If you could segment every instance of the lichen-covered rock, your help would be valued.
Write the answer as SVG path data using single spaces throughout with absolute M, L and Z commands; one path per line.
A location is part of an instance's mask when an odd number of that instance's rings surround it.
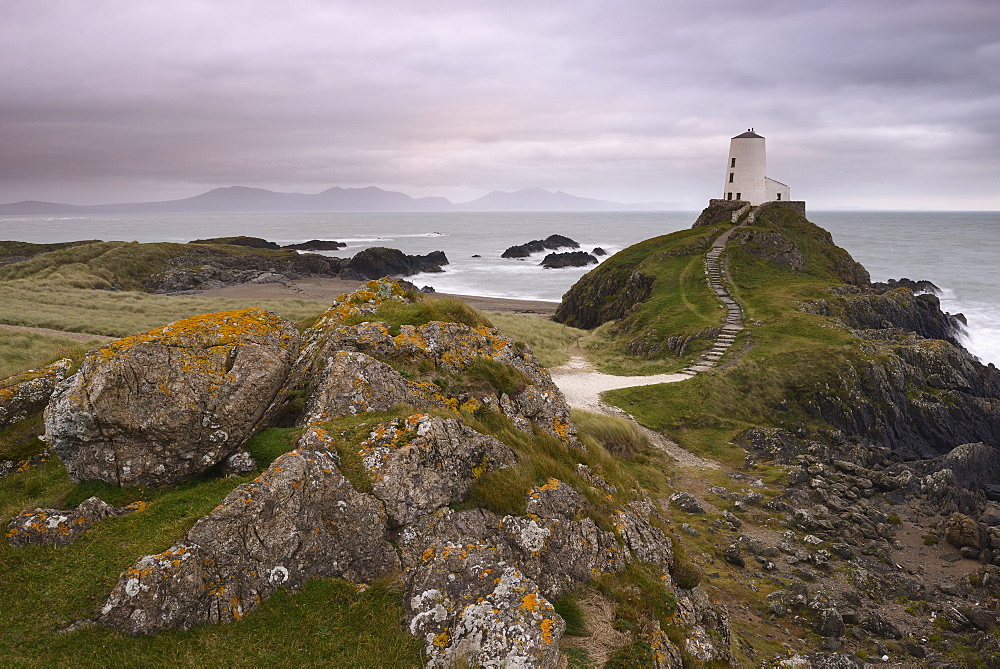
M 409 631 L 424 641 L 429 666 L 451 666 L 464 662 L 471 666 L 499 667 L 514 666 L 555 666 L 559 657 L 558 643 L 566 626 L 535 583 L 526 577 L 511 561 L 511 554 L 496 533 L 496 516 L 481 510 L 451 513 L 446 509 L 428 525 L 435 534 L 403 537 L 404 561 L 408 549 L 426 545 L 408 569 L 406 604 Z
M 309 393 L 305 410 L 298 423 L 304 425 L 331 420 L 335 417 L 370 412 L 387 411 L 398 405 L 407 405 L 420 409 L 444 403 L 435 401 L 434 394 L 424 387 L 409 381 L 388 365 L 366 354 L 348 351 L 338 351 L 328 359 L 326 367 L 317 376 L 315 384 Z
M 295 450 L 280 457 L 255 480 L 237 487 L 217 508 L 197 522 L 182 541 L 162 553 L 141 558 L 123 573 L 97 618 L 100 623 L 137 636 L 169 629 L 187 629 L 213 622 L 230 622 L 253 610 L 280 587 L 298 587 L 311 577 L 337 577 L 357 582 L 369 581 L 399 569 L 399 559 L 385 537 L 387 519 L 379 501 L 354 489 L 338 470 L 339 458 L 330 449 L 333 440 L 319 428 L 309 428 L 300 439 Z
M 289 372 L 298 344 L 298 333 L 294 325 L 264 310 L 251 309 L 190 317 L 144 334 L 119 339 L 89 353 L 78 373 L 61 383 L 45 411 L 46 439 L 75 480 L 99 480 L 121 485 L 169 485 L 206 471 L 241 446 L 251 433 Z
M 673 618 L 688 630 L 684 645 L 684 650 L 692 657 L 702 662 L 728 662 L 732 660 L 732 654 L 730 649 L 731 637 L 731 625 L 728 613 L 724 606 L 715 606 L 701 587 L 696 587 L 689 590 L 677 589 L 677 612 Z
M 626 553 L 613 533 L 600 529 L 594 521 L 585 515 L 591 506 L 584 497 L 570 486 L 556 479 L 550 479 L 547 483 L 529 491 L 525 516 L 504 516 L 499 523 L 504 541 L 510 548 L 520 570 L 539 585 L 544 595 L 551 599 L 558 599 L 564 592 L 601 574 L 618 572 L 626 566 Z
M 0 381 L 0 427 L 15 424 L 44 409 L 57 385 L 64 379 L 72 367 L 72 359 L 62 359 L 42 368 L 27 371 Z
M 115 517 L 130 513 L 143 507 L 144 503 L 134 503 L 121 509 L 108 504 L 96 497 L 91 497 L 71 511 L 37 508 L 32 512 L 24 512 L 15 517 L 8 525 L 7 539 L 11 546 L 20 547 L 31 545 L 68 545 L 72 543 L 97 522 L 106 518 Z
M 418 413 L 409 417 L 376 426 L 368 439 L 360 444 L 360 454 L 372 480 L 372 493 L 382 501 L 392 525 L 403 525 L 442 506 L 462 501 L 476 480 L 485 473 L 516 463 L 516 456 L 510 448 L 492 436 L 483 435 L 456 419 L 445 419 Z
M 393 337 L 382 323 L 364 323 L 354 326 L 326 327 L 326 334 L 317 347 L 316 358 L 329 361 L 330 371 L 313 372 L 324 379 L 312 392 L 305 420 L 322 413 L 321 406 L 336 406 L 335 411 L 350 411 L 351 406 L 358 410 L 377 395 L 377 389 L 384 388 L 387 394 L 386 399 L 371 405 L 389 407 L 394 397 L 417 406 L 441 405 L 456 409 L 465 407 L 474 409 L 483 404 L 510 417 L 520 429 L 531 431 L 533 425 L 540 427 L 567 444 L 579 447 L 575 427 L 569 419 L 569 408 L 561 392 L 531 352 L 491 328 L 483 326 L 473 327 L 457 323 L 434 321 L 418 326 L 401 325 L 399 334 Z M 513 368 L 531 383 L 511 394 L 496 391 L 475 393 L 475 405 L 467 405 L 471 397 L 468 393 L 451 394 L 428 382 L 409 382 L 383 368 L 371 372 L 373 380 L 369 381 L 355 369 L 361 360 L 342 355 L 344 351 L 360 353 L 385 361 L 417 365 L 423 364 L 446 373 L 463 374 L 484 358 Z M 334 374 L 354 375 L 350 378 L 333 379 Z M 311 399 L 317 393 L 325 393 L 322 398 Z
M 558 643 L 565 629 L 565 624 L 552 605 L 540 595 L 536 585 L 511 566 L 487 560 L 490 565 L 479 573 L 489 573 L 488 585 L 474 600 L 469 597 L 457 601 L 448 594 L 448 583 L 440 583 L 441 588 L 428 588 L 412 596 L 408 603 L 412 613 L 409 629 L 415 636 L 424 639 L 429 667 L 449 667 L 459 665 L 489 667 L 506 667 L 557 666 L 559 657 Z M 447 615 L 447 611 L 456 609 L 460 611 L 456 617 Z
M 340 295 L 303 335 L 303 341 L 291 370 L 260 422 L 261 427 L 271 426 L 282 414 L 293 392 L 308 388 L 312 380 L 322 371 L 331 355 L 344 348 L 328 344 L 328 340 L 348 319 L 374 313 L 381 304 L 389 300 L 404 302 L 412 301 L 403 282 L 389 279 L 370 280 L 353 292 Z M 367 328 L 369 324 L 362 323 L 358 328 Z

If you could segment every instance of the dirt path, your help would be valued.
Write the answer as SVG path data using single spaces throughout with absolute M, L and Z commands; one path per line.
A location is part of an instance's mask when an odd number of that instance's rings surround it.
M 0 324 L 0 328 L 17 331 L 59 336 L 79 342 L 89 342 L 93 341 L 102 343 L 110 341 L 116 338 L 107 336 L 94 334 L 65 331 L 34 327 Z
M 696 456 L 662 435 L 638 424 L 634 418 L 621 409 L 605 404 L 600 398 L 601 393 L 614 389 L 677 382 L 689 379 L 690 375 L 677 373 L 645 376 L 615 376 L 596 371 L 591 363 L 580 355 L 573 355 L 566 365 L 548 370 L 553 380 L 563 393 L 570 407 L 598 413 L 623 417 L 634 422 L 641 431 L 646 434 L 654 445 L 668 454 L 680 465 L 686 467 L 702 467 L 712 469 L 719 469 L 721 465 L 713 461 Z

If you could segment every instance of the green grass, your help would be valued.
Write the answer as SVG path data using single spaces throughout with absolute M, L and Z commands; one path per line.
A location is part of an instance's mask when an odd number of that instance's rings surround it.
M 681 368 L 710 345 L 711 339 L 692 339 L 682 357 L 670 351 L 666 343 L 671 337 L 695 335 L 721 325 L 725 313 L 721 303 L 708 284 L 704 269 L 704 255 L 711 242 L 727 226 L 715 226 L 689 229 L 650 239 L 619 252 L 583 277 L 570 291 L 577 299 L 602 314 L 602 324 L 586 341 L 590 357 L 602 372 L 627 375 L 664 373 Z M 652 281 L 652 293 L 638 304 L 625 288 L 635 275 L 641 275 Z M 575 325 L 576 319 L 570 318 L 567 322 Z
M 377 321 L 386 323 L 393 335 L 397 335 L 401 325 L 419 326 L 434 321 L 457 322 L 473 327 L 482 325 L 492 327 L 490 321 L 482 314 L 458 299 L 452 298 L 439 298 L 431 296 L 421 296 L 416 302 L 411 303 L 394 300 L 388 300 L 379 305 L 374 314 L 356 315 L 345 320 L 345 325 L 354 325 L 362 322 Z
M 173 632 L 137 639 L 98 626 L 67 633 L 59 632 L 75 621 L 90 617 L 101 605 L 122 571 L 141 555 L 160 552 L 182 538 L 197 519 L 211 511 L 231 489 L 255 476 L 194 480 L 171 490 L 121 489 L 102 483 L 72 484 L 60 463 L 54 460 L 0 481 L 0 517 L 6 519 L 24 509 L 41 507 L 70 508 L 94 493 L 117 506 L 141 499 L 150 503 L 146 510 L 100 522 L 75 544 L 67 547 L 31 547 L 15 549 L 0 541 L 0 589 L 4 594 L 4 612 L 0 619 L 0 643 L 6 663 L 12 666 L 95 666 L 108 664 L 170 666 L 181 664 L 255 666 L 325 663 L 334 666 L 421 666 L 419 644 L 400 624 L 404 613 L 399 595 L 389 584 L 377 584 L 361 593 L 351 584 L 332 579 L 309 581 L 298 595 L 282 590 L 252 615 L 234 624 L 208 626 L 189 632 Z M 290 445 L 295 430 L 274 430 L 257 437 L 249 450 L 264 462 Z
M 620 458 L 631 458 L 637 453 L 650 447 L 649 438 L 638 429 L 632 421 L 621 418 L 579 410 L 572 410 L 572 419 L 583 439 L 591 439 L 597 441 L 609 453 Z
M 58 280 L 30 280 L 0 281 L 0 322 L 4 323 L 111 336 L 124 336 L 146 331 L 194 315 L 254 307 L 268 310 L 294 322 L 318 315 L 325 307 L 319 303 L 288 299 L 262 300 L 250 298 L 242 299 L 225 299 L 184 296 L 175 297 L 137 292 L 96 290 L 70 286 Z
M 68 357 L 77 360 L 81 360 L 86 351 L 92 349 L 100 343 L 96 338 L 93 343 L 82 343 L 61 336 L 9 329 L 0 327 L 0 380 L 28 370 L 38 368 L 60 359 Z
M 587 331 L 561 324 L 535 316 L 494 312 L 488 312 L 487 317 L 500 332 L 516 341 L 521 342 L 529 346 L 541 365 L 547 368 L 557 367 L 565 364 L 569 361 L 571 347 L 580 344 L 582 339 L 588 335 Z
M 806 269 L 801 272 L 755 257 L 736 244 L 729 244 L 730 273 L 734 280 L 733 295 L 744 307 L 749 327 L 740 333 L 723 366 L 682 383 L 616 390 L 606 393 L 607 400 L 631 413 L 643 425 L 666 434 L 694 452 L 735 465 L 742 464 L 743 452 L 734 442 L 735 437 L 748 428 L 758 426 L 796 429 L 801 426 L 820 427 L 820 422 L 808 407 L 810 397 L 817 388 L 836 386 L 840 369 L 874 354 L 861 352 L 856 337 L 829 319 L 799 310 L 800 302 L 820 298 L 834 300 L 828 289 L 840 283 L 850 257 L 844 251 L 829 244 L 824 231 L 786 210 L 769 210 L 757 219 L 755 227 L 780 233 L 797 244 L 807 259 Z

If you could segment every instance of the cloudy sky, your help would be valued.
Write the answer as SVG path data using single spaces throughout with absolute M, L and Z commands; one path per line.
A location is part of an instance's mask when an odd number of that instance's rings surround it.
M 624 202 L 665 201 L 696 207 L 721 194 L 729 138 L 752 126 L 768 139 L 768 175 L 790 185 L 793 199 L 806 199 L 811 207 L 1000 209 L 1000 3 L 995 0 L 760 0 L 749 2 L 689 0 L 238 0 L 0 0 L 0 202 L 34 199 L 85 204 L 187 197 L 217 186 L 242 185 L 314 193 L 331 186 L 376 186 L 463 201 L 493 190 L 532 186 Z

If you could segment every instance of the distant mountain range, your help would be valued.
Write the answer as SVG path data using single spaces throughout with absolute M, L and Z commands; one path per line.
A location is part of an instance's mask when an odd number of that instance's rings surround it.
M 512 192 L 495 191 L 470 202 L 454 203 L 443 197 L 413 198 L 403 193 L 385 190 L 377 187 L 355 188 L 334 187 L 316 194 L 277 192 L 258 188 L 233 186 L 217 188 L 193 197 L 166 201 L 93 205 L 75 205 L 34 201 L 24 201 L 0 205 L 0 215 L 51 214 L 156 213 L 284 213 L 307 212 L 414 212 L 437 211 L 619 211 L 684 209 L 677 203 L 654 203 L 626 204 L 575 196 L 560 191 L 552 192 L 536 188 L 528 188 Z

